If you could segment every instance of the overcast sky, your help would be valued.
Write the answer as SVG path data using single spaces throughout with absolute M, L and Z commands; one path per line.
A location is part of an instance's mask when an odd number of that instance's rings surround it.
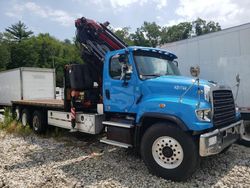
M 74 35 L 75 31 L 74 22 L 75 19 L 82 16 L 96 20 L 100 22 L 109 21 L 114 28 L 121 28 L 126 26 L 130 27 L 132 31 L 141 26 L 144 21 L 153 21 L 162 26 L 176 24 L 183 21 L 191 21 L 199 17 L 206 20 L 212 20 L 220 23 L 223 28 L 234 26 L 249 22 L 250 14 L 250 0 L 32 0 L 0 0 L 0 32 L 4 31 L 6 27 L 21 20 L 36 34 L 40 32 L 48 32 L 52 35 L 62 40 L 66 38 L 71 39 Z

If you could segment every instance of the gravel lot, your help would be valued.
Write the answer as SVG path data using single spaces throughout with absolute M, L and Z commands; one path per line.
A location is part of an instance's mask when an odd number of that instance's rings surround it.
M 250 149 L 239 145 L 234 145 L 227 153 L 208 158 L 202 160 L 200 169 L 186 182 L 178 183 L 165 180 L 154 176 L 149 173 L 140 158 L 131 151 L 102 144 L 98 142 L 98 137 L 90 136 L 82 134 L 76 134 L 72 135 L 66 134 L 60 139 L 44 138 L 34 135 L 23 137 L 10 134 L 0 131 L 0 187 L 95 187 L 198 187 L 250 187 Z

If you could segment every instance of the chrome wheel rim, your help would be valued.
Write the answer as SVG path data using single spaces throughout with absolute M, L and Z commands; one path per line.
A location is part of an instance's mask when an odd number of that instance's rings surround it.
M 243 140 L 250 141 L 250 121 L 246 121 L 242 127 L 241 125 L 241 135 L 243 136 L 241 136 Z
M 15 111 L 16 115 L 16 120 L 18 121 L 20 118 L 20 112 L 18 108 L 17 107 Z
M 39 120 L 37 116 L 34 116 L 33 121 L 33 126 L 34 130 L 36 130 L 37 131 L 39 127 Z
M 24 113 L 22 115 L 22 125 L 25 126 L 27 125 L 27 115 L 28 114 Z
M 167 136 L 164 136 L 157 138 L 154 142 L 152 146 L 152 154 L 155 161 L 162 167 L 168 169 L 173 169 L 178 167 L 182 162 L 184 157 L 184 153 L 182 147 L 179 142 L 175 139 L 171 137 Z

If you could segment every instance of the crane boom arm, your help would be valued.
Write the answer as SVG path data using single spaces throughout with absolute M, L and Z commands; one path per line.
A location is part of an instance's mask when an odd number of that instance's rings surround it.
M 120 39 L 110 30 L 106 27 L 109 25 L 109 22 L 101 23 L 99 23 L 93 20 L 87 19 L 83 17 L 81 18 L 80 18 L 75 21 L 76 31 L 76 38 L 77 42 L 79 42 L 83 48 L 84 53 L 88 53 L 90 55 L 94 55 L 99 61 L 103 61 L 106 53 L 108 51 L 110 51 L 122 49 L 127 47 L 127 45 Z

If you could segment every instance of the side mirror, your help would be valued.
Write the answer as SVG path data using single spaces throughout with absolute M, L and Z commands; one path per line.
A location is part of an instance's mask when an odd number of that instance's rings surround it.
M 240 83 L 240 77 L 239 72 L 236 76 L 236 82 L 239 83 Z
M 132 72 L 133 74 L 132 67 L 132 66 L 128 64 L 122 64 L 122 68 L 121 66 L 122 71 L 121 75 L 120 80 L 124 80 L 124 84 L 127 85 L 127 80 L 130 80 L 131 76 Z
M 198 77 L 200 73 L 200 67 L 198 66 L 194 67 L 190 67 L 190 72 L 193 77 Z
M 237 99 L 240 85 L 240 80 L 241 82 L 239 72 L 236 76 L 236 82 L 237 82 L 235 86 L 237 87 L 237 89 L 235 97 L 235 102 Z
M 177 68 L 178 66 L 178 61 L 176 60 L 174 60 L 173 63 Z

